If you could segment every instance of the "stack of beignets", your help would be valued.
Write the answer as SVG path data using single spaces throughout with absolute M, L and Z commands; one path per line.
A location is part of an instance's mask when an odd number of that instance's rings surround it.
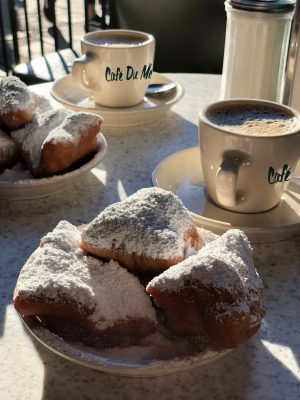
M 265 312 L 262 303 L 262 283 L 253 265 L 252 249 L 245 234 L 239 230 L 230 230 L 217 239 L 212 233 L 209 243 L 202 239 L 181 201 L 173 193 L 157 188 L 148 188 L 139 191 L 125 200 L 108 207 L 80 233 L 75 227 L 66 222 L 61 222 L 54 231 L 42 239 L 41 246 L 23 267 L 16 287 L 14 303 L 17 310 L 26 315 L 50 315 L 78 322 L 88 330 L 103 333 L 113 320 L 114 333 L 142 336 L 152 333 L 156 328 L 156 319 L 150 304 L 150 296 L 159 310 L 160 322 L 172 335 L 187 336 L 201 336 L 216 349 L 236 347 L 251 336 L 258 330 Z M 140 274 L 150 274 L 146 290 L 132 273 L 140 278 Z M 101 257 L 109 262 L 98 261 L 94 256 Z M 144 334 L 135 334 L 133 329 L 137 329 Z M 124 328 L 121 321 L 126 321 Z
M 0 80 L 0 124 L 7 133 L 0 131 L 0 169 L 11 166 L 18 161 L 24 161 L 34 177 L 46 177 L 65 172 L 72 166 L 97 152 L 100 146 L 98 135 L 102 121 L 100 116 L 86 112 L 76 113 L 62 109 L 53 110 L 42 112 L 41 104 L 48 101 L 39 97 L 39 105 L 35 104 L 35 99 L 24 83 L 15 77 L 8 77 Z

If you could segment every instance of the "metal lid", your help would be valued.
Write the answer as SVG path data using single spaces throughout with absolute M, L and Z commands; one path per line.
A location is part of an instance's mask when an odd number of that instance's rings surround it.
M 283 13 L 293 11 L 295 7 L 296 0 L 226 0 L 226 3 L 231 5 L 234 8 L 240 9 L 244 9 L 250 11 L 256 11 L 274 13 Z

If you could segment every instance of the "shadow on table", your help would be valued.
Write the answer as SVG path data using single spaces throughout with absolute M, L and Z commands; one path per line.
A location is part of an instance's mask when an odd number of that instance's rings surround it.
M 106 172 L 106 181 L 110 191 L 111 202 L 120 201 L 144 187 L 152 187 L 151 175 L 156 165 L 166 157 L 182 149 L 197 145 L 198 141 L 198 129 L 196 125 L 172 111 L 170 111 L 165 118 L 145 125 L 126 128 L 127 133 L 126 137 L 122 136 L 122 129 L 110 128 L 103 128 L 108 144 L 108 153 L 102 162 L 102 166 Z M 118 152 L 113 150 L 118 148 Z
M 249 343 L 245 344 L 222 358 L 197 368 L 173 374 L 150 378 L 143 378 L 125 377 L 103 373 L 82 367 L 65 360 L 43 348 L 39 343 L 35 343 L 44 364 L 44 370 L 43 400 L 56 400 L 60 398 L 67 398 L 73 400 L 89 399 L 114 400 L 128 399 L 132 400 L 175 399 L 193 400 L 230 398 L 239 400 L 252 398 L 277 399 L 285 398 L 283 392 L 287 386 L 290 398 L 293 389 L 296 395 L 299 382 L 297 377 L 283 364 L 275 358 L 262 344 L 258 339 L 252 339 Z
M 0 200 L 0 218 L 8 218 L 10 222 L 13 221 L 18 225 L 22 219 L 29 219 L 29 224 L 34 224 L 43 225 L 43 220 L 48 215 L 52 221 L 63 219 L 74 218 L 73 216 L 77 216 L 79 222 L 82 217 L 82 211 L 89 206 L 94 198 L 99 203 L 105 191 L 105 185 L 98 176 L 91 172 L 78 179 L 76 183 L 69 186 L 63 191 L 52 195 L 34 199 L 22 200 Z

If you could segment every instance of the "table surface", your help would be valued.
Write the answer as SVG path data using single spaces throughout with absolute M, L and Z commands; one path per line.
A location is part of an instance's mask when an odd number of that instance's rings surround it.
M 39 239 L 56 225 L 59 220 L 65 219 L 76 225 L 90 221 L 105 207 L 111 203 L 123 199 L 138 189 L 151 186 L 151 172 L 159 161 L 174 152 L 197 144 L 197 126 L 198 112 L 205 104 L 219 98 L 220 76 L 189 74 L 169 74 L 168 76 L 180 82 L 185 88 L 185 96 L 163 119 L 147 125 L 125 128 L 103 128 L 108 144 L 108 152 L 102 163 L 66 192 L 38 200 L 9 202 L 0 200 L 0 241 L 2 249 L 0 267 L 0 398 L 13 400 L 62 399 L 165 399 L 290 399 L 300 399 L 300 293 L 300 237 L 277 243 L 254 245 L 255 263 L 265 287 L 265 305 L 267 313 L 259 333 L 249 341 L 217 361 L 188 371 L 155 378 L 133 378 L 110 375 L 82 367 L 57 356 L 32 339 L 23 326 L 12 304 L 12 294 L 21 267 L 39 243 Z M 49 95 L 49 84 L 35 86 L 35 90 Z

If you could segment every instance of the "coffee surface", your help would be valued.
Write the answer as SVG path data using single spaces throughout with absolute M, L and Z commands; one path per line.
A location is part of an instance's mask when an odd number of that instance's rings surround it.
M 299 123 L 298 119 L 291 114 L 270 108 L 253 106 L 253 107 L 247 105 L 246 107 L 238 107 L 240 106 L 218 108 L 207 113 L 208 120 L 215 125 L 235 133 L 259 136 L 269 136 L 280 135 L 292 132 Z
M 89 38 L 89 42 L 93 44 L 94 44 L 107 47 L 134 47 L 142 45 L 147 40 L 143 40 L 139 37 L 133 36 L 126 36 L 122 35 L 118 36 L 116 35 L 114 36 L 105 36 L 101 37 Z

